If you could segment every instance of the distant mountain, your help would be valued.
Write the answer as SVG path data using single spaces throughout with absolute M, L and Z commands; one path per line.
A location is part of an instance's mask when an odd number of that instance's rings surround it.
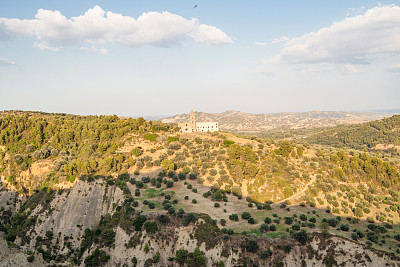
M 309 128 L 330 127 L 342 124 L 356 124 L 381 119 L 400 112 L 400 110 L 354 112 L 338 111 L 312 111 L 299 113 L 293 112 L 262 114 L 254 114 L 230 110 L 222 113 L 215 113 L 195 112 L 196 116 L 196 121 L 218 121 L 221 130 L 227 131 L 246 132 L 257 132 L 278 129 L 290 129 Z M 160 120 L 165 123 L 174 123 L 189 121 L 189 114 L 180 114 L 162 119 Z

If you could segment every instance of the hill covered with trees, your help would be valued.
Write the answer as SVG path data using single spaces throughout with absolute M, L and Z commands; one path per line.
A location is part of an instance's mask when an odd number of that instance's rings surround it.
M 83 116 L 21 112 L 3 113 L 0 119 L 0 229 L 9 247 L 27 251 L 27 261 L 43 260 L 45 264 L 68 263 L 73 265 L 90 266 L 108 265 L 151 266 L 158 263 L 194 266 L 241 266 L 253 263 L 260 265 L 281 265 L 293 259 L 300 264 L 303 260 L 310 264 L 342 263 L 346 261 L 346 252 L 340 252 L 340 241 L 363 252 L 357 260 L 367 262 L 366 254 L 374 263 L 384 259 L 389 264 L 398 262 L 400 233 L 400 180 L 398 159 L 387 154 L 329 146 L 315 146 L 295 140 L 283 140 L 242 136 L 224 132 L 204 133 L 180 133 L 171 125 L 139 119 L 121 119 L 116 116 Z M 338 250 L 332 259 L 317 248 L 309 250 L 316 243 Z M 382 131 L 397 129 L 388 122 Z
M 307 142 L 315 144 L 320 144 L 338 147 L 347 147 L 359 149 L 368 148 L 374 148 L 377 144 L 392 145 L 400 146 L 400 115 L 394 115 L 394 116 L 380 120 L 365 123 L 358 125 L 342 125 L 326 130 L 321 131 L 316 134 L 312 135 L 306 139 Z

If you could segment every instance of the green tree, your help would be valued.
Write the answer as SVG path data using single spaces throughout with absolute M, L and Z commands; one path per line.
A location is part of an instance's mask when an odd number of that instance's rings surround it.
M 162 160 L 161 164 L 161 168 L 166 172 L 173 171 L 174 169 L 174 164 L 171 160 L 167 159 L 163 159 L 165 160 Z

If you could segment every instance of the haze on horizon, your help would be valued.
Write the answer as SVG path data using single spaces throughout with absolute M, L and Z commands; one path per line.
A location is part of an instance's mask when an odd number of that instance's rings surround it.
M 400 109 L 400 7 L 398 1 L 264 1 L 243 1 L 233 3 L 229 1 L 120 1 L 116 2 L 102 1 L 0 1 L 0 110 L 34 110 L 80 114 L 117 114 L 121 116 L 155 116 L 188 113 L 191 109 L 212 113 L 236 110 L 253 113 L 289 112 L 319 110 L 351 111 L 364 110 Z

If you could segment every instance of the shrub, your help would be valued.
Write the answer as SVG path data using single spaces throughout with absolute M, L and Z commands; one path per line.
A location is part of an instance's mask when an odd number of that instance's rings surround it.
M 231 214 L 230 216 L 229 214 L 229 219 L 233 221 L 239 221 L 239 216 L 236 214 Z
M 142 215 L 139 215 L 133 222 L 134 227 L 135 225 L 135 231 L 140 231 L 142 230 L 142 226 L 147 219 L 146 216 Z
M 132 154 L 136 157 L 140 157 L 138 156 L 142 155 L 142 150 L 138 147 L 135 148 L 131 150 L 131 154 Z
M 225 219 L 221 219 L 220 222 L 221 225 L 224 226 L 226 225 L 226 220 Z
M 272 223 L 269 227 L 269 230 L 272 231 L 276 231 L 276 226 L 273 224 Z
M 264 233 L 269 231 L 269 225 L 267 224 L 262 224 L 259 229 L 260 233 Z
M 271 224 L 272 221 L 271 218 L 267 217 L 264 219 L 264 222 L 267 224 Z
M 146 222 L 144 225 L 144 227 L 147 233 L 155 233 L 158 229 L 156 222 Z
M 289 225 L 293 223 L 293 218 L 291 217 L 284 217 L 284 221 L 286 225 L 287 223 Z
M 106 246 L 110 246 L 114 243 L 116 234 L 113 229 L 105 229 L 101 231 L 101 236 L 102 240 Z
M 248 219 L 248 223 L 253 224 L 255 224 L 255 219 L 251 217 Z
M 156 140 L 158 136 L 157 134 L 145 134 L 144 137 L 144 139 L 151 141 L 156 141 Z
M 223 142 L 226 147 L 230 147 L 233 143 L 234 145 L 234 141 L 227 139 L 225 139 L 224 142 Z
M 179 171 L 178 178 L 181 180 L 185 180 L 186 178 L 186 173 L 181 171 L 180 173 Z
M 293 233 L 293 238 L 294 238 L 302 244 L 304 245 L 307 241 L 308 239 L 308 235 L 306 231 L 305 230 L 301 230 L 301 231 Z
M 257 240 L 249 240 L 246 245 L 246 250 L 249 252 L 253 253 L 257 252 L 258 248 L 259 250 L 259 244 L 258 246 Z
M 269 249 L 262 251 L 260 255 L 261 258 L 264 259 L 271 257 L 273 254 L 273 252 Z
M 340 226 L 340 230 L 345 231 L 349 231 L 349 225 L 347 224 L 341 224 Z
M 246 220 L 250 218 L 251 216 L 252 215 L 248 212 L 243 212 L 242 215 L 242 219 L 245 219 Z
M 197 266 L 199 267 L 206 266 L 206 259 L 204 253 L 202 253 L 198 247 L 196 247 L 193 253 L 189 253 L 188 256 L 187 261 L 187 265 L 190 266 L 196 267 Z
M 182 265 L 185 263 L 188 255 L 188 251 L 184 249 L 180 249 L 176 251 L 175 256 L 175 261 Z
M 175 209 L 173 207 L 169 207 L 168 209 L 168 213 L 172 215 L 175 213 Z
M 216 208 L 220 207 L 220 204 L 218 203 L 214 203 L 214 207 L 216 207 Z
M 285 245 L 284 249 L 285 253 L 290 253 L 292 249 L 292 245 L 290 244 L 286 244 L 288 245 Z
M 192 199 L 192 203 L 195 204 L 197 203 L 197 200 L 196 199 Z
M 167 180 L 166 187 L 169 188 L 173 187 L 174 183 L 174 182 L 169 180 L 168 182 Z
M 296 231 L 300 230 L 300 225 L 297 223 L 293 225 L 292 228 L 295 232 Z
M 158 220 L 163 224 L 166 224 L 170 222 L 170 220 L 168 216 L 164 214 L 162 214 L 158 216 Z
M 335 227 L 338 225 L 339 221 L 334 218 L 329 218 L 327 221 L 327 223 L 330 225 L 328 226 Z
M 105 264 L 110 258 L 111 257 L 102 250 L 99 250 L 97 247 L 94 252 L 85 258 L 84 262 L 85 264 L 85 266 L 100 266 Z

